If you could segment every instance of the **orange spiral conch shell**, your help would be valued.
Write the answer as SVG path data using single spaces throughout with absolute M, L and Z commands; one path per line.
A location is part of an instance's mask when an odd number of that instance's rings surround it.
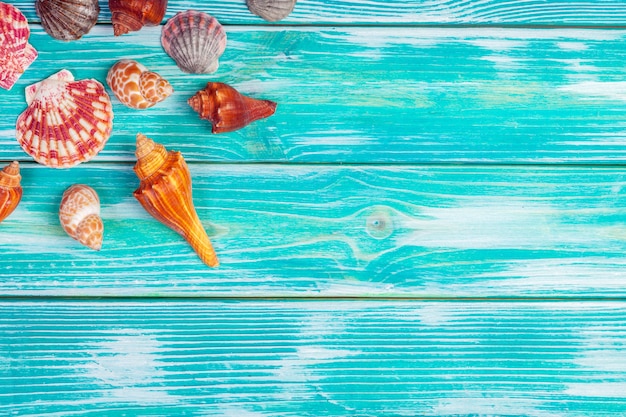
M 133 60 L 120 60 L 111 67 L 107 75 L 106 81 L 116 97 L 124 104 L 129 107 L 137 109 L 145 109 L 151 107 L 169 97 L 173 91 L 172 87 L 169 82 L 156 73 L 150 71 L 143 65 Z
M 155 26 L 160 24 L 166 14 L 168 0 L 109 0 L 109 8 L 111 12 L 111 19 L 115 36 L 122 35 L 132 31 L 138 31 L 144 26 Z
M 23 191 L 21 185 L 20 186 L 21 176 L 19 170 L 19 162 L 14 161 L 3 168 L 0 172 L 0 223 L 11 214 L 16 208 L 21 200 Z
M 32 63 L 37 58 L 38 54 L 34 47 L 28 43 L 30 32 L 27 20 L 23 13 L 17 8 L 12 5 L 6 3 L 0 2 L 0 88 L 10 90 L 22 74 Z
M 97 194 L 93 188 L 83 184 L 75 184 L 66 189 L 63 195 L 59 210 L 59 216 L 60 222 L 63 228 L 68 235 L 82 244 L 92 249 L 99 251 L 102 245 L 104 228 L 102 220 L 100 216 L 100 202 Z
M 218 266 L 218 259 L 207 234 L 200 221 L 193 204 L 192 197 L 192 187 L 189 169 L 181 153 L 174 151 L 167 151 L 163 145 L 156 143 L 142 134 L 138 134 L 136 151 L 137 161 L 133 169 L 140 180 L 140 186 L 134 191 L 133 195 L 149 214 L 182 236 L 192 247 L 205 264 L 212 267 Z
M 188 100 L 188 104 L 200 115 L 200 118 L 208 120 L 212 123 L 212 133 L 219 133 L 233 131 L 246 126 L 254 121 L 271 116 L 275 111 L 277 105 L 274 101 L 254 99 L 241 94 L 234 88 L 226 84 L 219 82 L 209 82 L 204 89 L 200 90 L 192 97 Z

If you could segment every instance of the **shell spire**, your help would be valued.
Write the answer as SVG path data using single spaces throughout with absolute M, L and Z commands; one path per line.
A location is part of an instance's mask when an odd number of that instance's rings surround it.
M 59 219 L 63 228 L 68 235 L 82 244 L 92 249 L 99 251 L 102 245 L 104 228 L 102 220 L 100 216 L 100 202 L 97 194 L 93 188 L 83 184 L 76 184 L 69 187 L 64 193 L 60 204 L 59 213 Z
M 30 31 L 26 17 L 22 13 L 18 8 L 6 3 L 0 2 L 0 88 L 10 90 L 22 74 L 32 63 L 37 58 L 38 54 L 34 47 L 28 43 Z
M 275 113 L 277 104 L 273 101 L 256 99 L 241 94 L 234 88 L 226 84 L 218 82 L 209 82 L 204 89 L 200 90 L 187 101 L 190 107 L 198 113 L 202 119 L 209 120 L 212 124 L 212 133 L 219 133 L 233 131 L 246 126 L 254 121 L 271 116 Z
M 14 161 L 3 168 L 0 172 L 0 223 L 11 214 L 16 208 L 21 200 L 23 191 L 20 184 L 21 178 L 18 161 Z
M 134 31 L 138 31 L 144 26 L 155 26 L 160 24 L 166 14 L 168 0 L 109 0 L 109 8 L 111 12 L 111 19 L 115 36 L 119 36 Z
M 140 186 L 132 193 L 145 210 L 156 219 L 182 236 L 191 246 L 205 264 L 211 267 L 219 266 L 218 259 L 208 236 L 197 214 L 192 201 L 192 187 L 190 174 L 181 152 L 167 151 L 163 145 L 156 143 L 142 134 L 137 134 L 137 146 L 136 150 L 137 162 L 133 168 L 140 181 Z
M 143 65 L 133 60 L 120 60 L 111 67 L 107 75 L 106 81 L 116 97 L 124 104 L 129 107 L 137 109 L 145 109 L 151 107 L 164 100 L 172 94 L 173 89 L 170 83 L 158 74 L 150 71 Z

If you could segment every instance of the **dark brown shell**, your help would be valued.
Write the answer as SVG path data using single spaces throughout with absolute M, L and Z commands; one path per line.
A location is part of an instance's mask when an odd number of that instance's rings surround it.
M 155 26 L 160 24 L 166 14 L 168 0 L 109 0 L 109 6 L 111 13 L 111 18 L 115 36 L 122 35 L 132 31 L 138 31 L 144 26 Z
M 55 39 L 67 41 L 79 39 L 93 28 L 97 21 L 100 10 L 98 0 L 37 0 L 35 6 L 37 14 L 41 19 L 41 23 L 45 31 Z
M 277 105 L 274 101 L 256 99 L 243 95 L 232 87 L 226 84 L 218 82 L 209 82 L 204 89 L 200 90 L 192 97 L 188 100 L 188 104 L 198 113 L 202 119 L 209 120 L 212 124 L 212 133 L 219 133 L 233 131 L 241 128 L 257 120 L 268 117 L 274 114 Z

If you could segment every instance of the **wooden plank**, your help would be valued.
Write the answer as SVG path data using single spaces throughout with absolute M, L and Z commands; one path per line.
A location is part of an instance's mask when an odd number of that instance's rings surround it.
M 196 209 L 218 252 L 222 266 L 213 270 L 202 264 L 183 239 L 147 215 L 131 195 L 139 183 L 129 164 L 89 164 L 68 170 L 52 170 L 33 163 L 22 167 L 24 195 L 21 205 L 0 227 L 0 294 L 23 295 L 123 295 L 144 296 L 173 295 L 251 296 L 310 295 L 335 296 L 514 297 L 625 296 L 626 265 L 623 255 L 626 249 L 624 173 L 622 168 L 480 167 L 457 166 L 429 167 L 315 166 L 191 164 Z M 74 183 L 89 183 L 100 195 L 106 235 L 102 251 L 95 252 L 70 239 L 60 227 L 56 212 L 64 189 Z
M 527 25 L 545 26 L 549 25 L 578 26 L 623 26 L 626 19 L 626 9 L 622 0 L 588 1 L 590 0 L 550 1 L 531 0 L 522 2 L 505 2 L 494 0 L 475 2 L 456 0 L 451 1 L 437 0 L 376 0 L 365 3 L 358 0 L 302 0 L 297 3 L 292 14 L 280 23 L 301 25 L 314 24 L 330 24 L 353 25 L 366 24 L 389 25 L 442 25 L 465 24 Z M 208 2 L 200 0 L 169 0 L 166 19 L 179 11 L 191 8 L 208 12 L 226 24 L 267 24 L 263 20 L 251 14 L 247 9 L 245 0 L 224 0 Z M 39 21 L 34 11 L 34 1 L 19 0 L 12 3 L 19 7 L 31 21 Z M 111 19 L 107 0 L 100 0 L 101 13 L 100 20 L 105 23 Z
M 626 128 L 624 66 L 626 31 L 589 30 L 308 28 L 228 28 L 229 44 L 215 75 L 184 75 L 160 47 L 158 27 L 115 40 L 109 33 L 110 27 L 104 25 L 82 41 L 70 43 L 54 41 L 36 27 L 31 39 L 41 54 L 12 91 L 0 93 L 0 160 L 30 160 L 15 141 L 15 119 L 26 107 L 22 88 L 64 67 L 70 69 L 79 79 L 93 77 L 103 81 L 110 66 L 119 59 L 133 57 L 168 78 L 176 90 L 172 97 L 145 112 L 126 108 L 114 99 L 114 133 L 98 161 L 132 161 L 134 138 L 139 130 L 178 147 L 193 161 L 290 161 L 302 163 L 337 162 L 364 163 L 477 162 L 546 163 L 620 163 L 626 161 Z M 209 80 L 228 82 L 247 95 L 278 101 L 277 114 L 236 132 L 211 135 L 209 122 L 200 119 L 185 102 Z
M 49 302 L 41 301 L 0 302 L 0 413 L 27 416 L 100 414 L 260 416 L 429 415 L 501 415 L 556 416 L 567 410 L 567 416 L 602 416 L 626 414 L 626 350 L 626 302 L 589 303 L 373 302 L 175 302 Z

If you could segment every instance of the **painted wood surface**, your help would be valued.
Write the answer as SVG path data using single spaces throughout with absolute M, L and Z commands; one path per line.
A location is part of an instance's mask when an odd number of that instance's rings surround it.
M 585 303 L 381 302 L 155 302 L 19 302 L 0 302 L 0 414 L 22 416 L 63 415 L 313 416 L 518 415 L 536 417 L 621 415 L 626 413 L 626 360 L 623 354 L 626 335 L 626 304 L 622 302 Z
M 445 25 L 474 24 L 560 26 L 623 26 L 626 19 L 626 8 L 623 0 L 605 0 L 599 1 L 581 0 L 559 1 L 549 0 L 501 1 L 497 0 L 477 1 L 449 0 L 377 0 L 365 2 L 357 0 L 300 0 L 289 17 L 278 24 L 301 25 L 339 24 L 343 26 L 368 24 L 407 25 Z M 176 12 L 193 8 L 207 12 L 215 16 L 224 24 L 249 24 L 260 25 L 268 23 L 248 12 L 245 0 L 195 1 L 183 0 L 169 0 L 166 18 L 172 17 Z M 11 2 L 22 10 L 32 22 L 39 20 L 34 10 L 34 1 L 19 0 Z M 106 22 L 111 18 L 107 0 L 99 0 L 101 21 Z
M 221 267 L 212 270 L 202 264 L 183 239 L 150 217 L 131 195 L 139 182 L 130 164 L 89 164 L 71 169 L 71 174 L 30 164 L 22 168 L 24 195 L 22 203 L 0 228 L 0 293 L 16 295 L 87 295 L 300 296 L 415 296 L 424 297 L 625 296 L 626 229 L 624 225 L 626 177 L 622 168 L 481 167 L 315 166 L 191 164 L 195 205 L 220 257 Z M 58 223 L 57 209 L 64 189 L 74 183 L 89 183 L 100 195 L 105 229 L 104 247 L 99 253 L 84 247 L 67 236 Z
M 399 28 L 228 28 L 228 45 L 217 74 L 192 76 L 181 72 L 160 46 L 160 28 L 147 28 L 135 35 L 113 38 L 110 26 L 102 26 L 80 42 L 55 42 L 37 26 L 30 38 L 41 54 L 11 92 L 0 93 L 0 160 L 30 160 L 15 141 L 15 119 L 26 107 L 23 88 L 65 67 L 73 72 L 78 79 L 94 77 L 104 83 L 108 69 L 120 58 L 134 58 L 169 79 L 175 90 L 172 97 L 145 112 L 127 108 L 114 98 L 114 134 L 96 161 L 132 161 L 136 132 L 141 131 L 180 149 L 189 160 L 220 162 L 379 163 L 463 162 L 556 163 L 623 163 L 626 159 L 626 65 L 626 30 L 562 30 Z M 226 82 L 253 97 L 270 99 L 279 103 L 276 114 L 236 132 L 213 135 L 209 121 L 201 120 L 185 101 L 210 80 Z

